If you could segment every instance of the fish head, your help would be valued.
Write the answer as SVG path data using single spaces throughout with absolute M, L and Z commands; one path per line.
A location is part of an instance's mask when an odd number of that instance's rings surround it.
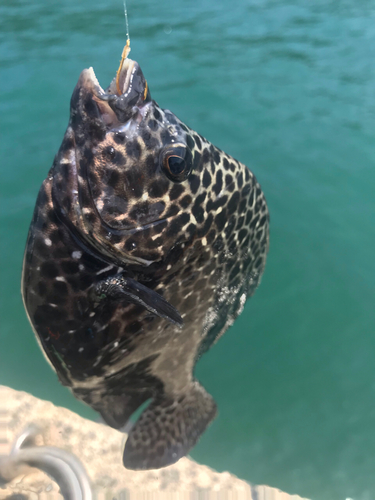
M 171 111 L 161 109 L 151 97 L 147 83 L 138 63 L 126 58 L 117 76 L 105 91 L 101 88 L 92 68 L 83 70 L 71 100 L 71 115 L 69 129 L 74 145 L 74 156 L 76 183 L 73 217 L 83 233 L 108 254 L 115 254 L 121 260 L 147 263 L 162 260 L 179 242 L 184 243 L 198 223 L 192 214 L 195 199 L 200 193 L 196 175 L 201 175 L 202 154 L 199 150 L 203 146 L 197 134 L 190 130 Z

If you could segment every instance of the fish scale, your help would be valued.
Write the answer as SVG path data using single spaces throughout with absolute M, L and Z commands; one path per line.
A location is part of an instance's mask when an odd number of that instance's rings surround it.
M 216 415 L 216 403 L 193 376 L 196 361 L 231 325 L 257 287 L 264 270 L 269 241 L 269 215 L 264 195 L 252 172 L 244 165 L 214 146 L 179 120 L 172 112 L 160 108 L 152 97 L 138 62 L 124 59 L 117 77 L 104 92 L 91 68 L 82 72 L 72 96 L 68 128 L 52 167 L 39 192 L 26 246 L 22 282 L 23 299 L 29 319 L 41 348 L 63 384 L 71 389 L 74 395 L 100 413 L 109 425 L 120 429 L 144 402 L 151 400 L 131 431 L 125 446 L 123 463 L 129 469 L 151 469 L 167 466 L 187 454 Z

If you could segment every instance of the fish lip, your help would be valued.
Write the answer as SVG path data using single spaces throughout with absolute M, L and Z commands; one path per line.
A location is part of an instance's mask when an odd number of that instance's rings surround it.
M 81 72 L 77 85 L 78 89 L 83 89 L 86 93 L 90 94 L 95 102 L 99 111 L 101 118 L 106 126 L 110 126 L 117 123 L 117 119 L 114 112 L 109 105 L 108 101 L 110 94 L 106 93 L 100 85 L 98 80 L 92 67 L 85 69 Z
M 104 91 L 100 85 L 98 80 L 92 67 L 83 70 L 80 75 L 77 85 L 77 87 L 82 87 L 93 94 L 98 97 L 105 94 Z
M 118 95 L 118 86 L 121 92 L 120 97 L 128 92 L 130 87 L 133 73 L 138 63 L 130 59 L 126 58 L 122 62 L 121 66 L 106 91 L 109 95 Z

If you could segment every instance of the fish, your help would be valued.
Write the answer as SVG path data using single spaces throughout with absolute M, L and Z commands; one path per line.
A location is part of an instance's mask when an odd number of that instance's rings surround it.
M 74 396 L 98 412 L 109 426 L 121 430 L 137 410 L 142 412 L 128 435 L 123 454 L 125 468 L 136 470 L 158 469 L 173 464 L 190 451 L 217 414 L 216 402 L 193 375 L 196 363 L 233 323 L 257 288 L 264 270 L 269 246 L 269 213 L 262 189 L 250 169 L 221 150 L 186 125 L 169 110 L 161 108 L 151 96 L 149 87 L 138 62 L 123 56 L 117 75 L 105 90 L 101 87 L 92 68 L 82 70 L 71 98 L 69 122 L 61 146 L 39 191 L 25 249 L 22 278 L 22 296 L 27 315 L 41 348 L 62 384 L 70 389 Z

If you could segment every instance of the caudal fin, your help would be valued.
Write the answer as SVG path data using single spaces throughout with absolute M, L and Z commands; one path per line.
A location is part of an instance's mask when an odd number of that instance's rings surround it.
M 124 465 L 127 469 L 138 470 L 156 469 L 170 465 L 178 461 L 181 457 L 185 456 L 196 443 L 201 435 L 216 415 L 216 405 L 213 399 L 196 380 L 186 391 L 174 398 L 163 395 L 154 399 L 145 411 L 141 415 L 131 431 L 126 443 L 123 458 Z

